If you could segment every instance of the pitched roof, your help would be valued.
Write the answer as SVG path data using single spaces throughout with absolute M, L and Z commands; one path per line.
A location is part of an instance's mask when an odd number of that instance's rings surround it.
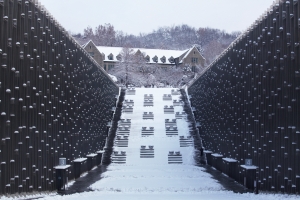
M 182 60 L 186 58 L 190 53 L 193 49 L 196 49 L 197 51 L 201 56 L 205 61 L 205 59 L 202 55 L 198 49 L 198 47 L 197 49 L 195 45 L 193 45 L 193 47 L 189 49 L 185 55 L 183 56 Z
M 91 40 L 89 40 L 89 41 L 81 46 L 84 48 L 91 42 L 93 44 L 94 44 L 95 48 L 96 46 L 93 41 Z
M 148 63 L 156 63 L 151 59 L 156 56 L 158 57 L 158 64 L 171 64 L 168 59 L 171 57 L 176 58 L 180 57 L 180 56 L 188 51 L 189 50 L 171 50 L 155 49 L 135 48 L 131 48 L 135 51 L 133 52 L 137 52 L 139 49 L 143 54 L 144 52 L 145 56 L 149 55 L 150 59 L 150 62 Z M 101 52 L 99 53 L 104 53 L 105 55 L 104 61 L 107 61 L 118 62 L 117 58 L 116 58 L 118 54 L 122 51 L 122 47 L 113 47 L 101 46 L 97 46 L 97 49 Z M 108 58 L 107 56 L 111 53 L 114 55 L 113 60 L 108 60 Z M 166 58 L 166 62 L 164 63 L 159 59 L 163 57 L 164 55 Z
M 78 43 L 79 44 L 82 46 L 88 43 L 89 41 L 89 39 L 80 37 L 73 37 Z

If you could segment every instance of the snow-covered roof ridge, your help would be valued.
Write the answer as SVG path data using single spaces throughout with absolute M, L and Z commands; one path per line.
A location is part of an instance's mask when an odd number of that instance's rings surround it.
M 192 48 L 195 48 L 204 60 L 206 59 L 204 57 L 197 47 L 197 44 L 194 44 Z
M 177 58 L 181 56 L 186 53 L 189 49 L 183 50 L 174 50 L 156 49 L 136 48 L 130 48 L 133 49 L 135 53 L 136 52 L 140 51 L 140 52 L 145 54 L 145 56 L 149 56 L 150 58 L 149 63 L 156 63 L 151 59 L 156 56 L 158 57 L 158 64 L 174 64 L 169 61 L 169 58 L 174 57 L 172 58 Z M 122 47 L 115 47 L 101 46 L 97 46 L 97 48 L 101 54 L 102 53 L 105 54 L 105 58 L 104 61 L 113 61 L 118 62 L 117 58 L 115 57 L 122 51 Z M 111 54 L 111 52 L 114 56 L 113 60 L 108 60 L 107 55 Z M 166 60 L 167 61 L 163 62 L 161 60 L 165 55 Z
M 91 40 L 88 41 L 88 42 L 82 45 L 82 48 L 85 48 L 90 42 L 95 46 L 96 46 L 94 42 Z
M 89 42 L 88 42 L 84 44 L 82 44 L 82 48 L 85 48 Z
M 196 49 L 196 50 L 204 60 L 205 60 L 205 59 L 201 53 L 196 46 L 197 45 L 193 45 L 192 48 L 189 49 L 187 53 L 186 53 L 182 59 L 183 61 L 190 53 L 190 52 Z

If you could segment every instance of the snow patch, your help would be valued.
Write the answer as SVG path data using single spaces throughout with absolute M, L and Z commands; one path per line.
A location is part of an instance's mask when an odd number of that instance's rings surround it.
M 110 74 L 108 74 L 114 82 L 117 82 L 118 81 L 116 77 Z

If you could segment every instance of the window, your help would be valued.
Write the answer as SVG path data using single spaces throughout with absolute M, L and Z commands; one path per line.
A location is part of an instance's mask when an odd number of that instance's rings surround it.
M 172 56 L 168 59 L 170 63 L 174 63 L 175 62 L 175 58 L 174 60 L 173 56 Z
M 145 58 L 146 62 L 150 62 L 150 58 L 148 54 Z
M 108 55 L 108 60 L 113 60 L 113 54 L 112 53 Z
M 91 50 L 91 45 L 90 48 Z
M 196 66 L 192 66 L 192 72 L 195 72 L 196 70 Z
M 108 71 L 112 69 L 114 66 L 113 64 L 108 64 Z
M 91 57 L 94 57 L 94 52 L 88 52 Z
M 160 57 L 161 62 L 164 63 L 166 62 L 166 57 L 164 55 L 161 59 Z
M 191 59 L 192 63 L 198 63 L 198 58 L 192 57 Z
M 157 64 L 158 60 L 158 57 L 156 55 L 152 58 L 153 62 L 156 62 Z

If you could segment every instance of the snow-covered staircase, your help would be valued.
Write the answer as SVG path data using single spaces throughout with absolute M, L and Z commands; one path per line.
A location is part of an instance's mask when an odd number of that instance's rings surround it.
M 194 150 L 193 141 L 189 131 L 189 123 L 186 119 L 185 114 L 183 110 L 180 92 L 178 89 L 173 89 L 169 88 L 159 89 L 155 88 L 147 89 L 138 88 L 134 89 L 130 88 L 127 92 L 125 98 L 125 104 L 119 125 L 115 140 L 114 152 L 126 152 L 126 161 L 116 162 L 116 157 L 122 154 L 113 154 L 112 157 L 113 163 L 141 165 L 148 164 L 194 164 L 193 157 Z M 153 158 L 150 163 L 145 163 L 145 160 L 140 158 Z M 181 102 L 180 104 L 174 104 L 174 102 Z M 153 145 L 155 147 L 155 157 Z M 152 144 L 147 146 L 146 144 Z
M 208 174 L 204 173 L 203 168 L 196 166 L 194 141 L 191 135 L 190 124 L 184 111 L 184 104 L 181 99 L 181 94 L 178 89 L 166 88 L 137 88 L 128 90 L 125 97 L 127 104 L 123 109 L 127 111 L 122 113 L 121 119 L 119 122 L 111 158 L 112 162 L 108 167 L 106 172 L 101 176 L 104 178 L 90 187 L 95 190 L 110 192 L 115 191 L 144 193 L 142 192 L 162 192 L 167 191 L 172 193 L 177 191 L 186 192 L 197 192 L 206 187 L 207 183 L 209 187 L 222 188 L 218 184 L 211 186 L 209 183 L 215 183 Z M 129 104 L 132 108 L 128 109 Z

